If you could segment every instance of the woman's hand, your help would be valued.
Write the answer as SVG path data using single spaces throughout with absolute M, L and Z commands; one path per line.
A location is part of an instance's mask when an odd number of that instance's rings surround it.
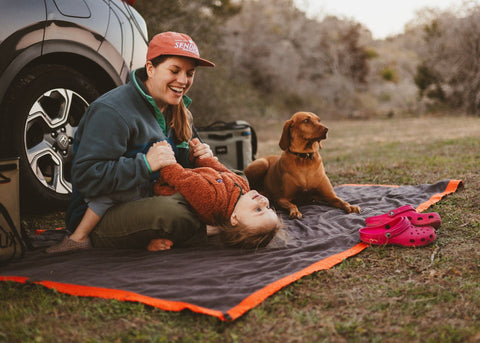
M 177 163 L 176 158 L 175 160 L 175 155 L 170 145 L 166 141 L 162 141 L 153 144 L 147 152 L 146 157 L 148 163 L 152 171 L 152 172 L 157 171 L 163 168 L 163 167 Z
M 201 143 L 199 139 L 197 138 L 193 138 L 189 143 L 190 148 L 194 158 L 198 158 L 202 159 L 205 158 L 212 157 L 214 156 L 212 151 L 209 145 L 205 143 Z

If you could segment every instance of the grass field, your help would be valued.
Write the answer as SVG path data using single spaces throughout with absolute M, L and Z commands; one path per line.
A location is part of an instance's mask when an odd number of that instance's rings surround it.
M 435 243 L 425 248 L 371 247 L 331 269 L 312 274 L 286 287 L 234 322 L 227 323 L 211 317 L 188 312 L 170 313 L 139 304 L 69 296 L 34 285 L 0 282 L 0 342 L 281 342 L 480 342 L 480 118 L 462 117 L 416 117 L 362 121 L 325 121 L 330 130 L 321 152 L 327 172 L 334 185 L 345 183 L 406 184 L 432 183 L 445 179 L 462 179 L 465 187 L 436 204 L 431 210 L 439 212 L 443 221 Z M 278 141 L 283 123 L 265 121 L 254 124 L 260 141 L 258 156 L 279 152 Z M 61 212 L 22 218 L 27 228 L 44 227 L 52 228 L 63 225 Z

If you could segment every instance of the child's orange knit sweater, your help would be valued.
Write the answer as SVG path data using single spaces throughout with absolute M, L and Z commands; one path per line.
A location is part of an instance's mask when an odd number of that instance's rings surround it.
M 170 195 L 176 192 L 182 194 L 197 213 L 201 221 L 208 225 L 215 225 L 222 221 L 230 218 L 239 197 L 250 190 L 248 183 L 244 178 L 231 171 L 214 158 L 205 158 L 196 160 L 196 169 L 185 169 L 178 163 L 165 167 L 160 170 L 160 177 L 156 182 L 154 186 L 154 193 L 157 195 Z

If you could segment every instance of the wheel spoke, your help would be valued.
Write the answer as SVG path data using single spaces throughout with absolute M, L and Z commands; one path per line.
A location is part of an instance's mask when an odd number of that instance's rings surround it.
M 72 188 L 71 183 L 65 180 L 64 176 L 65 174 L 63 168 L 63 164 L 61 163 L 54 168 L 54 174 L 52 179 L 52 183 L 53 187 L 57 193 L 66 194 L 68 194 L 72 192 Z
M 49 128 L 53 129 L 64 125 L 68 120 L 72 98 L 75 94 L 71 90 L 56 88 L 58 89 L 53 89 L 46 92 L 34 103 L 29 113 L 27 120 L 27 125 L 39 119 L 43 121 Z
M 67 123 L 69 118 L 71 103 L 72 105 L 72 99 L 74 94 L 75 93 L 70 90 L 64 89 L 55 89 L 57 90 L 52 90 L 52 92 L 56 91 L 60 92 L 63 96 L 64 98 L 64 102 L 62 107 L 58 114 L 59 116 L 59 125 L 63 125 Z
M 46 124 L 51 128 L 55 128 L 54 127 L 52 122 L 38 101 L 33 104 L 33 105 L 31 109 L 27 118 L 26 125 L 26 131 L 30 127 L 33 122 L 40 120 Z
M 67 194 L 71 192 L 71 184 L 64 179 L 63 164 L 62 159 L 49 143 L 47 141 L 43 141 L 27 150 L 27 156 L 31 169 L 42 184 L 60 194 Z

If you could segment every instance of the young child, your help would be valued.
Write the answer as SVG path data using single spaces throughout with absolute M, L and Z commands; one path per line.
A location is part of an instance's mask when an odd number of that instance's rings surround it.
M 270 208 L 268 199 L 253 190 L 250 190 L 247 181 L 224 166 L 214 158 L 198 158 L 195 162 L 196 169 L 186 169 L 176 162 L 164 167 L 160 170 L 160 176 L 154 185 L 154 194 L 159 195 L 170 195 L 176 192 L 182 194 L 198 215 L 201 221 L 207 225 L 207 234 L 219 234 L 220 239 L 225 245 L 234 247 L 251 248 L 263 247 L 268 244 L 282 226 L 281 222 L 274 210 Z M 47 253 L 59 253 L 86 248 L 90 247 L 88 236 L 105 212 L 105 197 L 101 197 L 102 211 L 95 211 L 95 207 L 99 207 L 97 201 L 92 201 L 80 223 L 73 234 L 57 245 L 46 249 Z M 174 243 L 167 239 L 159 238 L 151 241 L 146 249 L 153 251 L 170 249 Z M 194 151 L 200 141 L 195 137 L 190 143 L 190 148 Z M 168 146 L 166 141 L 154 143 L 153 147 L 160 145 Z
M 154 185 L 154 194 L 159 195 L 168 195 L 178 192 L 183 195 L 196 212 L 202 222 L 207 224 L 207 232 L 211 234 L 218 233 L 222 242 L 228 246 L 251 248 L 263 247 L 267 245 L 281 227 L 281 222 L 274 210 L 270 208 L 268 199 L 254 190 L 250 190 L 247 180 L 228 169 L 215 158 L 211 157 L 195 160 L 196 169 L 186 169 L 177 163 L 165 167 L 160 170 L 160 177 Z M 157 250 L 154 239 L 149 246 L 148 250 Z M 193 139 L 191 143 L 192 147 L 199 143 L 198 139 Z M 166 144 L 164 141 L 155 144 Z

